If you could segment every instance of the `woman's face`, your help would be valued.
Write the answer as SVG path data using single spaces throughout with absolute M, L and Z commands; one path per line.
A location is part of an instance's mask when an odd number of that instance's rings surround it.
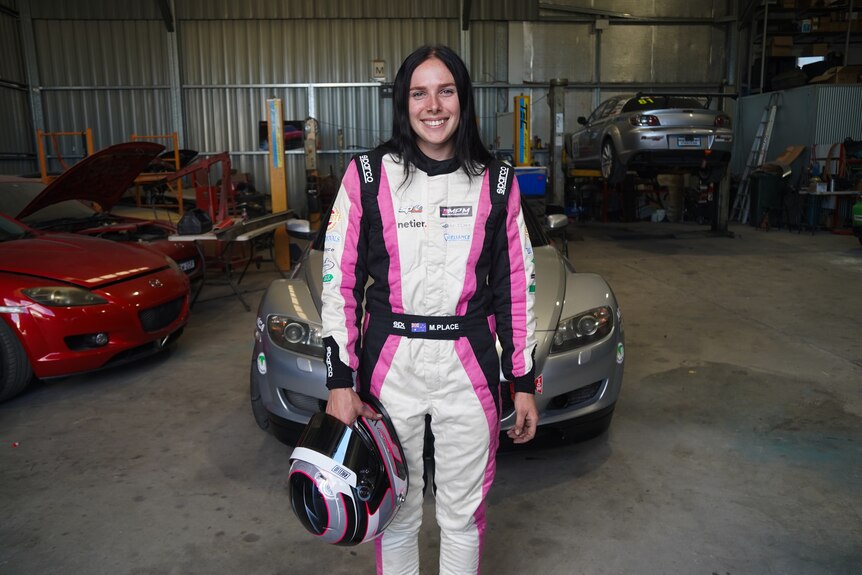
M 418 148 L 428 157 L 435 160 L 445 160 L 454 157 L 454 142 L 452 138 L 458 128 L 460 119 L 460 103 L 453 75 L 441 60 L 432 57 L 418 66 L 412 74 L 408 95 L 410 124 L 416 136 Z

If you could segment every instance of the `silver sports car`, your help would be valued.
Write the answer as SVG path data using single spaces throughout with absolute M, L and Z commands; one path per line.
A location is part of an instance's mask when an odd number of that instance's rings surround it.
M 708 108 L 713 95 L 706 95 L 700 98 L 693 95 L 651 94 L 638 94 L 613 96 L 600 104 L 589 117 L 579 117 L 578 122 L 583 128 L 565 136 L 565 149 L 569 166 L 573 168 L 601 169 L 602 176 L 612 185 L 623 180 L 627 171 L 633 170 L 643 177 L 652 177 L 659 173 L 689 171 L 697 173 L 707 182 L 716 182 L 721 179 L 729 162 L 732 144 L 731 120 L 725 113 Z
M 608 428 L 621 387 L 624 367 L 624 333 L 622 315 L 613 291 L 600 275 L 577 272 L 557 248 L 530 209 L 523 210 L 535 257 L 536 281 L 537 348 L 535 355 L 537 379 L 536 399 L 540 415 L 540 432 L 552 431 L 560 436 L 583 438 L 598 435 Z M 250 398 L 254 416 L 261 429 L 273 431 L 280 440 L 293 445 L 311 415 L 325 409 L 327 394 L 320 319 L 322 280 L 323 233 L 312 240 L 290 278 L 274 280 L 262 298 L 257 315 L 250 369 Z M 513 405 L 508 385 L 502 388 L 502 430 L 514 425 Z M 555 214 L 547 217 L 546 222 L 555 235 L 565 235 L 566 216 Z M 319 229 L 326 230 L 325 220 Z

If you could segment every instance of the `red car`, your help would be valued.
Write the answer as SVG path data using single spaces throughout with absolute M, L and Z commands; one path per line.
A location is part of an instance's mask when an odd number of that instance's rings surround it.
M 164 146 L 150 142 L 133 142 L 110 146 L 82 160 L 47 185 L 39 179 L 0 175 L 0 212 L 34 229 L 45 231 L 77 233 L 116 241 L 142 243 L 172 258 L 191 279 L 197 279 L 203 272 L 201 256 L 192 242 L 172 242 L 167 239 L 177 228 L 168 220 L 143 219 L 118 215 L 111 212 L 142 171 L 158 157 Z
M 130 361 L 161 350 L 180 335 L 189 317 L 189 280 L 172 259 L 136 243 L 111 241 L 74 234 L 38 232 L 0 214 L 0 402 L 21 393 L 33 377 L 50 378 L 85 372 Z

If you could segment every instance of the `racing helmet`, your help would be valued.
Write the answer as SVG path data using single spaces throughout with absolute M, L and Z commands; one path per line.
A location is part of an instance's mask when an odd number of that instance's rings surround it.
M 402 449 L 390 419 L 378 399 L 362 394 L 361 399 L 376 412 L 382 414 L 382 419 L 376 420 L 360 417 L 349 427 L 333 416 L 320 412 L 312 416 L 302 433 L 292 454 L 288 480 L 289 497 L 293 511 L 307 530 L 330 544 L 349 546 L 372 540 L 381 535 L 392 520 L 406 497 L 408 486 L 407 468 Z

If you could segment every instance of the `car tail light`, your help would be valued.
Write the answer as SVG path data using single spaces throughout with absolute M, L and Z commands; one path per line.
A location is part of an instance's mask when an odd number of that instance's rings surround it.
M 630 117 L 630 123 L 635 126 L 659 126 L 660 124 L 658 117 L 653 115 L 640 114 Z
M 714 126 L 718 128 L 731 128 L 731 120 L 729 116 L 722 114 L 720 114 L 715 117 Z

